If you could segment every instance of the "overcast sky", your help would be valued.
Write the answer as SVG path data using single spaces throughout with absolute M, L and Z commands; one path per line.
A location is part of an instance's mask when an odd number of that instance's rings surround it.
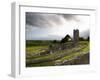
M 76 14 L 78 15 L 72 14 L 54 14 L 40 13 L 26 12 L 26 40 L 60 40 L 65 36 L 68 34 L 72 37 L 73 37 L 73 29 L 79 29 L 80 33 L 80 37 L 82 37 L 87 38 L 85 37 L 89 36 L 89 15 L 82 15 Z

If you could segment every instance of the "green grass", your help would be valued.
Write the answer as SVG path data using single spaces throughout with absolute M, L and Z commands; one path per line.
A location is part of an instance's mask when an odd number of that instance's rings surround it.
M 55 63 L 56 62 L 60 60 L 62 62 L 66 60 L 70 60 L 75 58 L 76 57 L 86 54 L 89 52 L 89 42 L 87 41 L 83 41 L 79 42 L 79 44 L 77 46 L 70 49 L 57 51 L 55 53 L 47 55 L 39 56 L 27 59 L 27 63 L 30 62 L 35 62 L 33 64 L 31 63 L 32 64 L 27 64 L 28 68 L 30 65 L 30 67 L 41 66 L 53 66 Z M 28 46 L 26 49 L 26 51 L 30 53 L 30 54 L 34 53 L 38 53 L 43 51 L 44 49 L 48 49 L 48 46 L 47 45 L 43 46 L 39 46 L 41 45 L 37 46 Z M 71 43 L 67 43 L 65 44 L 69 44 Z
M 35 46 L 46 46 L 47 44 L 47 46 L 53 43 L 53 41 L 47 40 L 26 40 L 26 47 Z
M 49 48 L 47 47 L 49 46 L 29 46 L 31 47 L 26 47 L 26 52 L 30 54 L 43 52 L 44 51 Z
M 88 46 L 84 47 L 86 48 L 80 49 L 80 51 L 76 52 L 73 53 L 73 52 L 66 56 L 60 59 L 62 61 L 67 60 L 71 60 L 79 56 L 81 56 L 85 54 L 89 53 L 89 47 Z
M 89 52 L 87 51 L 88 47 L 86 47 L 82 49 L 78 52 L 72 53 L 74 52 L 70 52 L 70 54 L 68 54 L 68 55 L 64 57 L 53 61 L 45 62 L 38 63 L 34 64 L 31 64 L 30 67 L 35 66 L 51 66 L 49 65 L 54 66 L 56 61 L 57 63 L 58 61 L 62 62 L 66 60 L 71 60 L 79 56 L 81 56 Z M 50 55 L 50 57 L 51 57 L 51 56 Z M 48 59 L 49 59 L 49 58 L 48 57 Z

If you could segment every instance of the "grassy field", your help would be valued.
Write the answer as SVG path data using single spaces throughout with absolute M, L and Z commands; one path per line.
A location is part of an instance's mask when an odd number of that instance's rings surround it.
M 53 45 L 54 48 L 59 45 L 61 44 L 59 42 L 55 43 L 52 41 L 26 41 L 26 67 L 30 67 L 43 66 L 51 66 L 60 65 L 58 66 L 63 65 L 75 65 L 80 59 L 80 63 L 79 63 L 80 65 L 83 61 L 81 60 L 85 60 L 85 62 L 87 61 L 86 65 L 87 64 L 89 64 L 89 57 L 84 57 L 84 59 L 81 57 L 86 55 L 88 54 L 89 56 L 89 42 L 87 41 L 81 41 L 76 45 L 78 46 L 73 46 L 73 44 L 71 48 L 67 48 L 63 50 L 58 50 L 54 51 L 51 55 L 50 53 L 45 55 L 46 54 L 42 53 L 48 50 L 49 50 L 50 45 Z M 72 44 L 72 42 L 68 42 L 63 44 L 68 46 Z M 41 52 L 43 55 L 40 55 Z M 85 64 L 84 62 L 83 64 Z
M 47 49 L 48 49 L 48 46 L 31 46 L 26 48 L 26 52 L 28 52 L 30 54 L 38 53 L 43 52 Z

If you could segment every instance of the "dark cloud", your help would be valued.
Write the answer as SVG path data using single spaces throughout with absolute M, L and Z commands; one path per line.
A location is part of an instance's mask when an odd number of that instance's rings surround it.
M 75 21 L 79 22 L 81 20 L 79 19 L 78 19 L 77 15 L 69 14 L 62 14 L 60 15 L 68 21 L 74 20 Z
M 26 15 L 26 24 L 29 25 L 34 26 L 41 27 L 44 26 L 42 27 L 54 26 L 52 25 L 56 24 L 54 25 L 59 24 L 61 23 L 61 21 L 58 15 L 54 14 L 43 14 L 37 13 L 27 12 Z
M 40 13 L 26 12 L 26 24 L 29 25 L 39 27 L 51 27 L 55 25 L 59 25 L 63 23 L 62 22 L 61 18 L 65 19 L 67 21 L 72 21 L 70 20 L 79 21 L 79 19 L 75 16 L 77 15 L 65 14 L 52 14 Z

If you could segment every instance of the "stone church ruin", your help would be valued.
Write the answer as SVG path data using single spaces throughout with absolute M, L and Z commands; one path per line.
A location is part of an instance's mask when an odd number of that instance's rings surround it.
M 79 30 L 78 29 L 74 29 L 73 32 L 73 39 L 70 41 L 72 41 L 68 46 L 66 43 L 62 43 L 51 45 L 50 45 L 49 49 L 44 52 L 40 53 L 40 55 L 54 54 L 56 51 L 64 50 L 65 49 L 69 49 L 75 46 L 77 46 L 77 44 L 79 40 Z

